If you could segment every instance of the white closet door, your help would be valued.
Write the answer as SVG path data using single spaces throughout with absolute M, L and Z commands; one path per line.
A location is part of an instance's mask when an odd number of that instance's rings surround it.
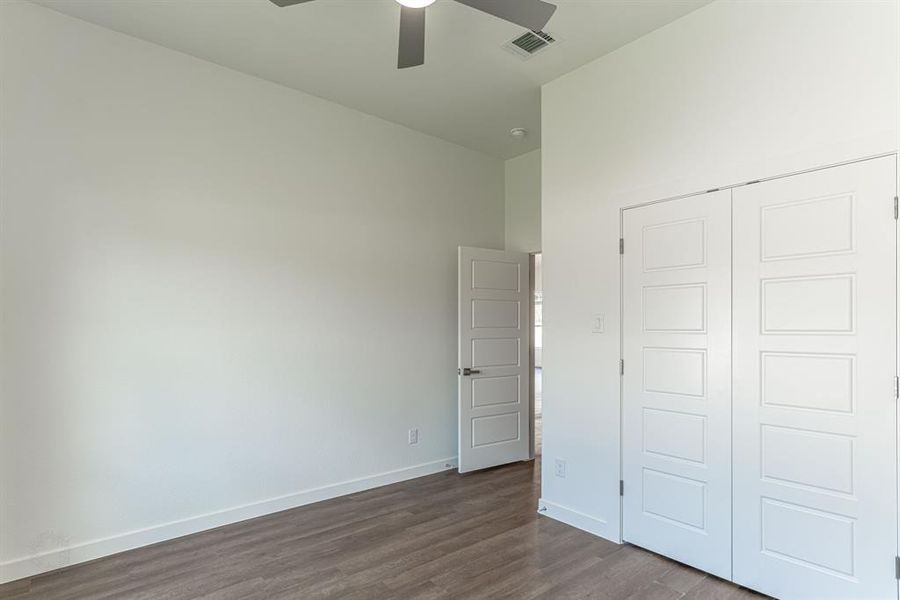
M 895 377 L 896 353 L 896 222 L 893 217 L 895 174 L 893 159 L 883 158 L 734 189 L 734 581 L 782 599 L 882 599 L 898 597 L 894 563 L 897 552 L 897 471 Z
M 731 198 L 728 190 L 626 210 L 624 216 L 624 345 L 623 412 L 624 538 L 632 543 L 725 578 L 731 578 L 731 278 Z

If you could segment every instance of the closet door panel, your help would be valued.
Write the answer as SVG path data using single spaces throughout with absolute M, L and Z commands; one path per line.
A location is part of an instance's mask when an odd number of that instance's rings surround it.
M 623 386 L 624 537 L 630 542 L 728 579 L 731 575 L 731 512 L 730 437 L 731 433 L 730 312 L 731 215 L 730 192 L 724 191 L 626 210 L 624 217 L 625 254 L 623 267 L 625 367 Z
M 897 521 L 896 402 L 893 389 L 896 366 L 896 222 L 893 218 L 894 159 L 878 159 L 736 188 L 733 195 L 734 231 L 733 305 L 734 309 L 734 581 L 782 599 L 895 598 L 897 593 L 894 562 L 897 551 Z

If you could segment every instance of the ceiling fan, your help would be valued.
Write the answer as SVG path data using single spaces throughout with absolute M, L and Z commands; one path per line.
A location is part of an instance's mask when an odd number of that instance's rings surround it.
M 398 69 L 424 65 L 425 35 L 425 9 L 436 0 L 396 0 L 401 6 L 398 59 Z M 541 31 L 558 7 L 542 0 L 455 0 L 465 5 L 534 31 Z M 286 7 L 311 1 L 312 0 L 270 0 L 279 7 Z

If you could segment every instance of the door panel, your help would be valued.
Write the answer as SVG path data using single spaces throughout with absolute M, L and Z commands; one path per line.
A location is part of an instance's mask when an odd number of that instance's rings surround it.
M 893 387 L 896 364 L 896 223 L 892 217 L 895 175 L 893 158 L 872 160 L 734 189 L 734 329 L 734 581 L 780 598 L 836 599 L 841 598 L 895 598 L 894 558 L 897 553 L 896 405 Z
M 529 260 L 527 254 L 475 248 L 459 247 L 459 472 L 465 472 L 529 459 L 531 416 L 529 402 L 529 362 L 528 357 L 529 335 Z
M 723 191 L 626 210 L 624 216 L 625 253 L 623 258 L 624 330 L 623 424 L 624 536 L 625 540 L 725 578 L 731 578 L 731 336 L 730 270 L 731 266 L 731 221 L 730 192 Z

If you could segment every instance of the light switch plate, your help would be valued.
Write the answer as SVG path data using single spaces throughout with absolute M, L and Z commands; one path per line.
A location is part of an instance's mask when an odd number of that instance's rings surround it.
M 593 315 L 592 322 L 592 333 L 604 333 L 605 329 L 605 314 L 599 313 Z

